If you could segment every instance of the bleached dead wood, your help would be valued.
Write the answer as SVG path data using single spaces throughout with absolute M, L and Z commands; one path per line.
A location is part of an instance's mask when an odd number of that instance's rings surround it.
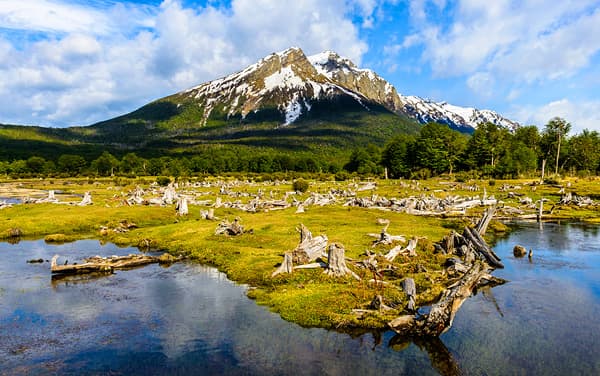
M 359 276 L 347 267 L 345 260 L 345 251 L 343 245 L 338 243 L 334 243 L 329 245 L 328 250 L 328 265 L 324 272 L 330 276 L 337 277 L 341 277 L 349 275 L 358 280 L 360 280 Z
M 433 305 L 429 313 L 417 317 L 410 315 L 401 316 L 388 323 L 391 329 L 402 335 L 417 336 L 430 336 L 437 337 L 448 330 L 452 325 L 456 313 L 464 302 L 483 279 L 489 276 L 485 263 L 480 262 L 476 262 L 460 280 L 446 289 L 437 303 Z M 497 282 L 504 282 L 500 280 Z
M 492 219 L 495 214 L 496 208 L 497 207 L 493 206 L 489 208 L 488 208 L 485 213 L 476 226 L 476 230 L 481 236 L 485 235 L 488 226 Z
M 279 274 L 290 274 L 293 272 L 293 268 L 292 255 L 290 252 L 286 252 L 285 254 L 284 252 L 284 258 L 280 266 L 272 273 L 271 277 L 274 277 Z
M 388 261 L 393 262 L 397 256 L 403 254 L 412 257 L 416 257 L 416 248 L 418 241 L 417 237 L 413 237 L 409 242 L 408 246 L 404 248 L 397 246 L 393 248 L 384 256 Z
M 207 210 L 201 210 L 200 213 L 201 218 L 207 220 L 213 220 L 217 219 L 214 215 L 214 210 L 215 209 L 211 208 Z
M 225 220 L 219 223 L 215 230 L 215 234 L 218 235 L 223 234 L 233 236 L 241 235 L 244 231 L 243 226 L 239 223 L 239 219 L 237 217 L 232 224 Z
M 112 273 L 115 270 L 130 268 L 155 263 L 169 263 L 177 259 L 170 257 L 162 257 L 132 254 L 125 256 L 117 256 L 105 257 L 95 256 L 87 258 L 83 264 L 70 264 L 58 265 L 57 262 L 59 255 L 54 255 L 51 261 L 51 270 L 52 274 L 82 274 L 98 272 Z
M 88 191 L 87 193 L 86 191 L 82 200 L 78 205 L 79 206 L 84 206 L 91 205 L 92 203 L 92 198 L 90 192 Z
M 411 278 L 406 278 L 402 281 L 401 285 L 409 300 L 407 305 L 407 309 L 410 311 L 414 311 L 415 309 L 415 304 L 416 288 L 414 280 Z
M 179 197 L 177 200 L 176 209 L 178 217 L 179 216 L 184 216 L 188 215 L 188 207 L 187 198 L 185 197 Z
M 292 252 L 294 264 L 305 264 L 313 261 L 326 254 L 326 248 L 328 240 L 327 235 L 321 235 L 314 238 L 312 234 L 302 223 L 299 228 L 295 229 L 300 233 L 300 241 L 296 248 Z

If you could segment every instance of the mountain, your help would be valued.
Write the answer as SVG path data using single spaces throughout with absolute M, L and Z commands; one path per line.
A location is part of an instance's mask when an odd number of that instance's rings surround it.
M 241 71 L 219 79 L 205 83 L 149 104 L 131 114 L 109 121 L 108 124 L 141 123 L 151 127 L 155 125 L 168 129 L 211 128 L 220 125 L 240 123 L 248 124 L 269 122 L 277 128 L 283 128 L 306 121 L 321 119 L 325 116 L 334 122 L 341 121 L 349 113 L 371 113 L 376 114 L 390 112 L 401 117 L 404 122 L 408 118 L 420 123 L 439 122 L 466 133 L 471 133 L 479 123 L 487 121 L 513 130 L 518 124 L 492 111 L 458 107 L 443 102 L 437 103 L 414 96 L 406 96 L 398 93 L 396 88 L 372 70 L 358 68 L 353 62 L 330 51 L 307 57 L 300 48 L 291 48 L 284 51 L 269 55 Z
M 308 58 L 318 71 L 329 78 L 334 82 L 348 89 L 361 94 L 370 99 L 383 105 L 391 111 L 407 115 L 421 123 L 436 122 L 444 124 L 462 132 L 471 133 L 481 122 L 489 122 L 513 130 L 519 127 L 518 123 L 508 119 L 490 110 L 480 110 L 473 108 L 467 108 L 451 105 L 445 102 L 436 103 L 416 96 L 407 96 L 399 94 L 391 84 L 371 70 L 358 68 L 354 63 L 332 51 L 327 51 Z
M 267 56 L 239 72 L 191 88 L 148 104 L 128 114 L 89 126 L 55 129 L 39 127 L 24 133 L 17 127 L 0 126 L 0 143 L 6 144 L 5 153 L 24 153 L 28 150 L 44 150 L 72 148 L 82 151 L 95 150 L 135 151 L 145 155 L 190 154 L 212 147 L 251 148 L 261 147 L 298 152 L 316 153 L 325 156 L 346 153 L 357 145 L 376 144 L 382 145 L 398 133 L 417 134 L 422 123 L 439 122 L 466 133 L 472 133 L 477 124 L 488 121 L 512 129 L 519 125 L 492 111 L 458 107 L 445 103 L 436 103 L 418 97 L 402 95 L 388 82 L 372 70 L 359 68 L 351 61 L 331 51 L 307 57 L 300 48 L 291 48 Z M 27 140 L 15 141 L 15 135 L 27 134 Z

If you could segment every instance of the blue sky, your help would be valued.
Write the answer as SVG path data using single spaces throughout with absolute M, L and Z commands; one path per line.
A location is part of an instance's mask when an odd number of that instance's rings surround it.
M 298 45 L 309 55 L 331 49 L 351 59 L 361 67 L 373 69 L 393 84 L 401 94 L 419 96 L 462 106 L 494 110 L 523 124 L 543 125 L 554 116 L 564 117 L 573 124 L 574 133 L 583 129 L 600 130 L 600 0 L 555 1 L 545 0 L 508 1 L 504 0 L 299 0 L 292 2 L 277 0 L 152 0 L 130 1 L 96 0 L 0 0 L 0 122 L 61 127 L 72 125 L 86 125 L 131 111 L 150 101 L 239 70 L 270 53 Z

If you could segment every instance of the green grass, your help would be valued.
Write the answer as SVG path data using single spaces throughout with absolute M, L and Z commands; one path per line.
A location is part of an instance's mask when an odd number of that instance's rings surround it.
M 85 207 L 49 204 L 19 205 L 0 211 L 0 237 L 6 237 L 10 228 L 20 228 L 27 238 L 46 238 L 56 241 L 70 241 L 80 238 L 99 238 L 122 245 L 150 244 L 153 248 L 166 250 L 173 254 L 184 254 L 200 262 L 215 266 L 234 281 L 252 286 L 247 295 L 288 320 L 306 326 L 357 328 L 382 328 L 391 317 L 405 312 L 406 298 L 399 288 L 400 281 L 407 277 L 413 278 L 417 286 L 417 305 L 426 305 L 436 300 L 448 281 L 441 268 L 446 256 L 434 253 L 433 243 L 439 240 L 453 228 L 460 229 L 469 220 L 464 218 L 438 218 L 414 216 L 406 214 L 340 206 L 308 207 L 304 214 L 295 214 L 295 208 L 269 212 L 247 213 L 225 208 L 214 210 L 217 217 L 230 220 L 239 217 L 246 230 L 253 230 L 237 237 L 214 235 L 217 222 L 200 219 L 200 207 L 192 205 L 186 218 L 176 218 L 174 207 L 123 206 L 124 193 L 134 188 L 138 181 L 123 179 L 117 187 L 110 178 L 91 183 L 86 180 L 71 179 L 51 181 L 37 180 L 21 181 L 21 187 L 36 189 L 62 189 L 77 194 L 91 190 L 94 205 Z M 377 218 L 388 219 L 391 223 L 388 229 L 389 234 L 421 237 L 415 258 L 399 257 L 393 264 L 395 271 L 385 273 L 384 280 L 391 283 L 383 288 L 366 282 L 374 276 L 350 263 L 350 267 L 362 277 L 361 282 L 350 278 L 331 278 L 319 270 L 298 270 L 291 274 L 271 278 L 271 274 L 282 260 L 284 252 L 292 250 L 298 244 L 299 236 L 295 229 L 301 223 L 307 226 L 314 235 L 327 234 L 329 241 L 343 244 L 347 257 L 358 260 L 364 257 L 365 250 L 372 249 L 372 238 L 366 235 L 381 231 Z M 447 186 L 441 178 L 420 183 L 419 189 L 410 188 L 398 181 L 378 181 L 377 191 L 360 192 L 361 197 L 375 193 L 389 198 L 423 194 L 448 195 L 475 195 L 483 192 L 470 192 L 460 183 L 450 192 L 436 191 Z M 536 197 L 559 199 L 556 188 L 543 186 L 530 193 L 524 184 L 528 181 L 506 181 L 486 188 L 488 194 L 504 199 L 506 193 L 499 190 L 504 183 L 524 186 L 521 191 Z M 291 189 L 290 185 L 270 185 L 266 183 L 252 183 L 233 188 L 234 191 L 257 192 L 260 188 L 269 198 L 269 190 L 278 198 Z M 388 313 L 373 313 L 359 317 L 351 310 L 366 308 L 374 296 L 379 294 L 396 309 Z M 598 208 L 585 209 L 567 207 L 554 210 L 562 218 L 583 218 L 598 221 Z M 351 182 L 311 182 L 309 192 L 325 192 L 332 188 L 341 189 L 353 187 Z M 137 224 L 138 228 L 125 233 L 100 234 L 100 226 L 116 227 L 123 220 Z M 572 189 L 596 195 L 595 181 L 572 180 Z M 202 199 L 215 198 L 218 188 L 196 188 Z M 376 247 L 373 252 L 385 254 L 391 246 Z M 505 199 L 505 205 L 517 205 L 515 200 Z M 470 215 L 475 219 L 481 210 L 476 208 Z M 498 231 L 506 231 L 501 224 L 494 224 Z M 297 198 L 302 201 L 311 193 L 306 193 Z M 378 258 L 379 265 L 385 265 L 386 259 Z M 246 203 L 250 197 L 241 197 Z

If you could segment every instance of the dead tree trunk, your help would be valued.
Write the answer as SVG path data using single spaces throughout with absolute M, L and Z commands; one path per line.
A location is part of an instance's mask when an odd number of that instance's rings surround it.
M 178 217 L 179 216 L 185 216 L 187 215 L 189 211 L 188 210 L 187 198 L 183 197 L 180 197 L 177 202 L 176 207 Z
M 408 311 L 414 311 L 415 309 L 415 304 L 416 288 L 414 280 L 411 278 L 407 278 L 402 281 L 402 287 L 407 296 L 409 300 L 407 307 Z
M 409 242 L 408 246 L 404 248 L 397 246 L 393 248 L 384 256 L 388 261 L 393 262 L 396 257 L 401 254 L 411 256 L 409 257 L 414 257 L 417 255 L 415 250 L 418 242 L 418 239 L 414 236 Z
M 225 220 L 219 223 L 215 231 L 216 235 L 224 234 L 234 236 L 243 234 L 244 230 L 242 225 L 239 223 L 239 219 L 237 217 L 233 223 L 229 223 L 229 222 Z
M 293 258 L 293 262 L 297 264 L 305 264 L 311 262 L 324 255 L 327 245 L 328 239 L 326 235 L 321 235 L 313 238 L 312 234 L 302 223 L 297 231 L 300 233 L 300 241 L 297 247 L 292 251 Z
M 345 262 L 345 251 L 343 245 L 336 243 L 334 243 L 328 246 L 328 266 L 324 272 L 330 276 L 339 277 L 350 275 L 356 279 L 360 281 L 360 277 L 358 275 L 348 268 Z
M 291 252 L 288 252 L 284 253 L 284 258 L 281 264 L 278 269 L 277 269 L 272 273 L 271 277 L 275 277 L 276 275 L 285 273 L 290 274 L 293 272 L 293 267 L 292 254 Z
M 79 206 L 84 206 L 91 205 L 92 203 L 92 198 L 90 192 L 85 192 L 84 196 L 82 200 L 78 205 Z
M 478 223 L 476 227 L 477 232 L 482 236 L 485 235 L 488 226 L 492 219 L 494 215 L 496 210 L 496 206 L 493 206 L 488 209 L 487 209 L 485 213 L 481 219 Z
M 388 323 L 391 329 L 402 335 L 417 336 L 432 336 L 437 337 L 446 331 L 451 327 L 456 313 L 464 302 L 472 293 L 482 279 L 489 275 L 487 272 L 485 264 L 477 261 L 459 281 L 445 290 L 440 300 L 433 306 L 428 314 L 417 317 L 410 315 L 401 316 Z
M 479 234 L 476 230 L 469 227 L 465 227 L 463 234 L 463 236 L 472 246 L 475 251 L 484 257 L 485 261 L 490 265 L 496 268 L 504 268 L 504 266 L 499 258 L 487 244 L 483 238 Z

